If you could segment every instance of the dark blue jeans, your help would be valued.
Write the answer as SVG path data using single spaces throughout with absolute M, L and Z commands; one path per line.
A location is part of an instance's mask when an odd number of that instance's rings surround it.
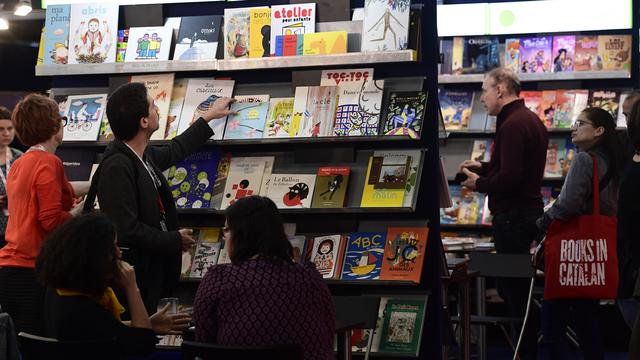
M 573 320 L 572 327 L 575 331 L 585 360 L 604 360 L 604 352 L 601 340 L 599 334 L 599 322 L 598 318 L 599 300 L 563 299 L 561 300 L 547 300 L 543 301 L 542 312 L 542 327 L 544 339 L 544 352 L 546 355 L 543 359 L 558 360 L 564 360 L 573 359 L 566 334 L 567 325 Z

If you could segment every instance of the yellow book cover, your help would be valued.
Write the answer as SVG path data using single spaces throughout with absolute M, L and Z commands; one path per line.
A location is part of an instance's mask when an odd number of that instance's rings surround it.
M 463 61 L 464 45 L 464 37 L 454 37 L 453 41 L 452 58 L 452 74 L 460 74 L 462 70 Z
M 270 39 L 271 9 L 267 7 L 268 8 L 252 8 L 250 11 L 250 16 L 249 57 L 253 58 L 268 57 L 270 53 L 270 48 L 269 43 Z
M 598 55 L 602 60 L 603 70 L 614 70 L 618 71 L 623 70 L 629 70 L 631 67 L 631 47 L 632 39 L 631 35 L 599 35 L 598 38 L 599 43 L 598 46 Z
M 199 228 L 198 240 L 206 242 L 218 242 L 220 239 L 220 228 Z
M 405 188 L 396 189 L 380 188 L 376 189 L 374 188 L 377 181 L 369 181 L 373 180 L 372 175 L 372 167 L 373 157 L 370 157 L 367 170 L 367 174 L 363 190 L 361 202 L 361 207 L 403 207 L 405 194 Z M 373 174 L 373 178 L 378 178 L 381 174 Z
M 44 36 L 45 28 L 43 27 L 41 31 L 41 35 L 39 45 L 39 50 L 37 56 L 37 64 L 35 65 L 42 65 L 44 60 Z
M 303 55 L 312 55 L 335 54 L 342 54 L 347 52 L 347 31 L 336 31 L 334 32 L 306 33 L 304 35 L 304 40 Z

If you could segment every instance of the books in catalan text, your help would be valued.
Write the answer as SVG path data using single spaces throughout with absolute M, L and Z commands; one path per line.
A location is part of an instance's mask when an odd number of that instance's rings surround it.
M 312 208 L 340 208 L 344 207 L 348 188 L 351 169 L 350 167 L 339 167 L 320 167 L 317 173 L 315 187 L 315 191 L 313 195 Z
M 310 260 L 316 267 L 316 268 L 323 278 L 328 279 L 339 277 L 345 241 L 342 235 L 336 234 L 338 235 L 328 235 L 319 237 L 315 237 L 310 245 Z
M 425 311 L 425 301 L 421 299 L 399 299 L 391 299 L 386 303 L 379 347 L 379 352 L 400 353 L 413 354 L 417 355 L 419 350 Z
M 310 174 L 272 174 L 268 183 L 267 196 L 275 203 L 277 207 L 281 209 L 306 208 L 310 208 L 314 190 L 316 175 Z
M 209 208 L 212 196 L 212 190 L 216 179 L 218 163 L 220 158 L 220 151 L 201 151 L 192 154 L 180 162 L 166 170 L 164 174 L 167 180 L 177 208 Z
M 69 37 L 69 51 L 68 64 L 77 64 L 115 63 L 118 31 L 118 25 L 119 5 L 115 2 L 96 3 L 72 4 L 71 11 Z
M 239 199 L 249 196 L 260 194 L 265 168 L 269 162 L 273 163 L 273 157 L 233 157 L 230 162 L 228 175 L 226 181 L 220 209 L 225 209 Z
M 410 281 L 416 283 L 420 282 L 427 244 L 429 228 L 425 227 L 390 227 L 387 231 L 384 256 L 380 278 L 382 280 L 389 280 Z
M 70 23 L 70 5 L 48 5 L 46 9 L 44 33 L 43 34 L 43 64 L 67 64 L 68 58 L 69 31 Z
M 344 280 L 379 280 L 383 260 L 386 235 L 384 232 L 356 232 L 344 237 L 347 241 L 341 279 Z
M 230 105 L 230 110 L 235 113 L 228 116 L 224 135 L 224 139 L 249 139 L 262 138 L 269 107 L 269 95 L 249 95 L 247 96 L 235 96 L 236 102 Z
M 207 111 L 208 111 L 215 101 L 222 97 L 231 97 L 233 92 L 234 84 L 234 80 L 195 79 L 189 79 L 189 80 L 177 132 L 178 135 L 182 133 Z M 217 119 L 213 119 L 208 124 L 214 130 L 213 140 L 221 140 L 223 136 L 227 117 Z
M 316 3 L 307 3 L 304 4 L 275 5 L 271 7 L 271 24 L 270 39 L 271 49 L 270 47 L 271 56 L 275 56 L 276 40 L 276 36 L 293 35 L 311 33 L 315 33 L 316 13 Z

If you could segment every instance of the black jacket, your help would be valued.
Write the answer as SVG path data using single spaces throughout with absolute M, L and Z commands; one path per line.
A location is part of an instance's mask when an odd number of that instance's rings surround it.
M 169 295 L 179 279 L 181 260 L 181 239 L 178 231 L 178 224 L 175 203 L 166 180 L 162 172 L 194 152 L 213 135 L 213 131 L 203 119 L 199 119 L 182 134 L 173 139 L 168 146 L 150 146 L 145 150 L 144 159 L 151 167 L 161 183 L 156 192 L 153 180 L 145 167 L 136 155 L 126 144 L 119 140 L 112 141 L 105 151 L 104 158 L 97 173 L 97 196 L 101 211 L 117 224 L 119 246 L 124 247 L 123 254 L 124 260 L 131 263 L 135 268 L 137 280 L 146 308 L 151 313 L 155 312 L 158 300 Z M 158 199 L 158 194 L 166 213 L 166 225 L 168 232 L 161 229 L 161 214 Z

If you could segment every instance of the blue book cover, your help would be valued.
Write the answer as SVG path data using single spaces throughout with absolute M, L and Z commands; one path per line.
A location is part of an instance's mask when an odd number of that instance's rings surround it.
M 283 56 L 284 39 L 284 35 L 279 35 L 277 36 L 276 36 L 275 55 L 276 56 Z
M 382 232 L 359 232 L 350 234 L 348 240 L 346 248 L 341 280 L 376 280 L 380 278 L 380 273 L 383 259 L 386 233 Z
M 238 101 L 230 106 L 230 110 L 236 112 L 236 115 L 230 115 L 228 118 L 224 135 L 224 139 L 243 139 L 262 138 L 269 109 L 269 104 L 268 99 L 265 101 L 252 101 L 244 102 L 244 99 L 238 99 L 242 96 L 237 96 Z
M 297 34 L 297 42 L 296 55 L 301 56 L 299 55 L 303 55 L 304 43 L 304 34 Z
M 44 55 L 43 64 L 67 64 L 68 56 L 69 31 L 70 25 L 70 5 L 51 5 L 47 6 L 45 18 L 44 49 Z
M 216 151 L 203 151 L 192 154 L 181 162 L 170 168 L 164 173 L 167 180 L 176 203 L 177 208 L 209 208 L 212 196 L 212 191 L 217 175 L 217 169 L 220 156 L 220 152 Z

